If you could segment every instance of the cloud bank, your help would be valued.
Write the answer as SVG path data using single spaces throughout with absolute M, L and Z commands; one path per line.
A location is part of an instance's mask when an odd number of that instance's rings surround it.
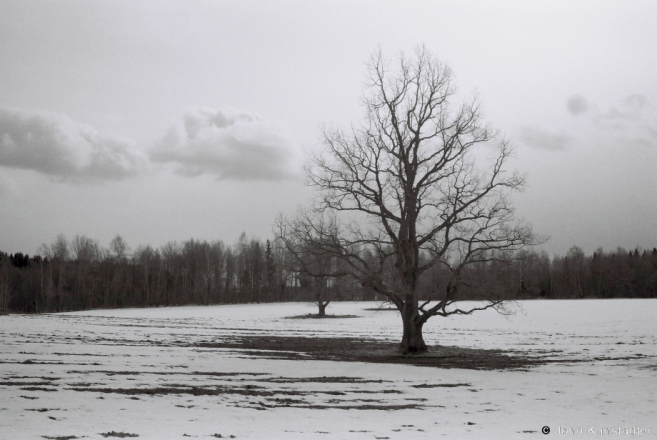
M 527 146 L 540 149 L 556 151 L 563 150 L 572 144 L 580 142 L 588 142 L 595 135 L 605 134 L 608 138 L 612 139 L 620 145 L 641 145 L 649 147 L 657 147 L 657 108 L 645 95 L 633 94 L 622 99 L 605 111 L 601 111 L 595 103 L 590 106 L 588 101 L 580 95 L 574 95 L 567 99 L 567 109 L 570 114 L 578 117 L 571 120 L 571 123 L 558 128 L 548 130 L 535 126 L 524 126 L 519 128 L 519 138 Z
M 635 94 L 626 97 L 626 98 L 606 112 L 602 113 L 596 114 L 593 119 L 596 129 L 611 132 L 624 142 L 655 147 L 657 144 L 657 107 L 650 102 L 645 95 Z
M 171 163 L 175 165 L 176 172 L 184 176 L 213 175 L 220 179 L 245 180 L 263 180 L 274 181 L 294 178 L 299 175 L 301 164 L 301 156 L 295 147 L 290 134 L 283 126 L 266 120 L 256 114 L 235 110 L 222 109 L 217 110 L 201 108 L 191 111 L 184 115 L 183 119 L 172 127 L 162 141 L 157 143 L 150 156 L 153 161 L 161 163 Z
M 0 166 L 17 169 L 32 170 L 61 181 L 80 182 L 111 180 L 121 180 L 139 174 L 147 164 L 147 159 L 137 148 L 133 141 L 101 134 L 91 126 L 77 122 L 65 115 L 47 112 L 0 109 Z

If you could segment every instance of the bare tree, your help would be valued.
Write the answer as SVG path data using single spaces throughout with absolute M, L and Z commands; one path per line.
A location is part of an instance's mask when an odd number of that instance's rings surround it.
M 285 221 L 284 217 L 279 217 L 277 224 L 281 225 L 279 239 L 283 242 L 289 256 L 284 261 L 286 265 L 285 270 L 289 273 L 294 274 L 296 287 L 300 287 L 302 294 L 313 297 L 318 309 L 317 317 L 321 318 L 326 317 L 326 309 L 332 300 L 341 298 L 340 292 L 335 287 L 339 269 L 339 261 L 331 252 L 323 252 L 322 247 L 315 247 L 312 239 L 307 239 L 285 233 Z
M 8 255 L 4 253 L 0 252 L 0 313 L 7 313 L 9 309 L 10 291 L 10 269 L 11 263 Z
M 144 297 L 143 302 L 144 306 L 148 307 L 152 301 L 151 294 L 152 287 L 151 284 L 151 271 L 152 267 L 159 257 L 158 251 L 153 249 L 149 244 L 145 246 L 138 246 L 133 255 L 133 259 L 137 264 L 142 266 L 144 272 L 143 277 L 143 285 Z
M 51 298 L 54 293 L 56 302 L 55 307 L 57 311 L 61 310 L 64 285 L 66 263 L 70 257 L 70 251 L 69 244 L 64 234 L 59 234 L 56 239 L 51 245 L 43 244 L 39 247 L 39 252 L 44 255 L 45 259 L 40 261 L 41 275 L 41 295 L 44 295 L 44 279 L 46 275 L 45 270 L 46 263 L 48 268 L 47 284 L 45 293 L 46 301 L 46 310 L 51 310 Z M 54 291 L 54 287 L 55 273 L 57 273 L 57 292 Z M 58 270 L 55 272 L 54 267 L 56 265 Z
M 401 55 L 393 69 L 379 51 L 373 54 L 368 66 L 367 88 L 363 102 L 366 112 L 364 120 L 349 130 L 327 129 L 323 132 L 324 153 L 313 156 L 306 170 L 310 185 L 318 189 L 320 195 L 311 209 L 302 209 L 294 219 L 277 222 L 277 234 L 287 243 L 307 243 L 304 249 L 316 255 L 331 254 L 346 263 L 336 272 L 314 274 L 320 276 L 345 274 L 345 269 L 363 285 L 385 296 L 400 310 L 403 323 L 402 351 L 406 353 L 427 351 L 421 330 L 430 317 L 466 314 L 490 308 L 500 309 L 503 302 L 499 292 L 487 291 L 486 285 L 474 285 L 476 278 L 470 276 L 469 266 L 495 260 L 505 251 L 511 251 L 538 242 L 530 227 L 515 220 L 508 193 L 523 188 L 524 178 L 516 173 L 507 173 L 504 168 L 512 154 L 510 143 L 482 121 L 481 105 L 475 96 L 454 107 L 455 89 L 451 70 L 423 47 L 418 47 L 411 58 Z M 418 296 L 419 278 L 428 270 L 438 265 L 443 266 L 448 278 L 434 303 Z M 485 301 L 469 305 L 459 302 L 459 291 L 465 286 L 487 295 Z
M 88 237 L 84 236 L 76 235 L 71 243 L 71 247 L 74 257 L 77 262 L 77 287 L 80 305 L 80 309 L 90 308 L 93 296 L 93 289 L 91 289 L 91 295 L 88 295 L 88 299 L 84 297 L 87 292 L 87 287 L 86 285 L 88 268 L 99 258 L 100 247 L 97 242 Z
M 119 301 L 119 306 L 124 307 L 126 303 L 125 297 L 126 289 L 126 284 L 130 284 L 124 279 L 124 274 L 128 275 L 127 270 L 127 266 L 130 249 L 123 237 L 118 234 L 110 241 L 109 247 L 110 257 L 115 266 L 115 270 L 113 282 L 115 286 L 115 293 L 114 297 Z
M 164 300 L 164 305 L 175 305 L 175 291 L 171 290 L 174 284 L 177 269 L 180 264 L 180 259 L 182 247 L 178 242 L 172 241 L 165 244 L 160 248 L 161 262 L 160 269 L 162 284 L 159 288 Z

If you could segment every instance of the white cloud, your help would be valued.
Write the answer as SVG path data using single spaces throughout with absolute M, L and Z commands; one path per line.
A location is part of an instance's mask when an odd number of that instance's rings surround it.
M 91 126 L 77 122 L 65 115 L 48 112 L 34 111 L 26 111 L 0 108 L 0 166 L 7 168 L 33 170 L 58 180 L 72 182 L 112 180 L 121 180 L 138 174 L 147 164 L 145 155 L 140 152 L 133 141 L 101 134 Z
M 159 142 L 151 153 L 151 160 L 158 162 L 175 164 L 177 173 L 187 176 L 206 174 L 214 175 L 219 179 L 246 180 L 282 180 L 296 177 L 299 173 L 301 164 L 301 156 L 295 147 L 290 134 L 282 125 L 265 120 L 256 114 L 234 110 L 197 109 L 184 115 L 183 120 L 173 126 L 163 140 Z

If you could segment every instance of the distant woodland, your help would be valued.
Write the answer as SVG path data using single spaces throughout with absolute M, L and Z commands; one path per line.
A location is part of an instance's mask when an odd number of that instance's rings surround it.
M 139 246 L 132 250 L 121 236 L 116 236 L 106 248 L 87 236 L 76 236 L 71 240 L 60 234 L 53 243 L 40 247 L 38 255 L 0 253 L 0 312 L 33 313 L 109 308 L 277 302 L 331 300 L 380 300 L 384 299 L 347 276 L 340 279 L 315 278 L 307 276 L 295 265 L 283 246 L 274 241 L 249 239 L 243 233 L 235 245 L 227 245 L 221 241 L 206 242 L 191 239 L 182 243 L 170 242 L 158 248 Z M 501 255 L 496 259 L 471 268 L 471 276 L 505 293 L 506 299 L 657 298 L 657 249 L 625 251 L 622 247 L 608 253 L 601 249 L 588 256 L 579 247 L 572 247 L 565 256 L 549 257 L 546 252 L 525 251 Z M 423 276 L 420 287 L 424 299 L 439 299 L 443 288 L 441 281 L 447 278 L 443 266 L 437 266 Z M 478 291 L 465 288 L 460 294 L 460 299 L 478 299 Z

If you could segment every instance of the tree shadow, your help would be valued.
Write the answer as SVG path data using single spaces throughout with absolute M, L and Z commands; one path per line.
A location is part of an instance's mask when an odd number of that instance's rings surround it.
M 338 318 L 336 319 L 351 318 L 361 318 L 361 316 L 355 315 L 326 315 L 314 314 L 310 313 L 305 315 L 296 315 L 292 316 L 284 317 L 284 319 L 333 319 Z

